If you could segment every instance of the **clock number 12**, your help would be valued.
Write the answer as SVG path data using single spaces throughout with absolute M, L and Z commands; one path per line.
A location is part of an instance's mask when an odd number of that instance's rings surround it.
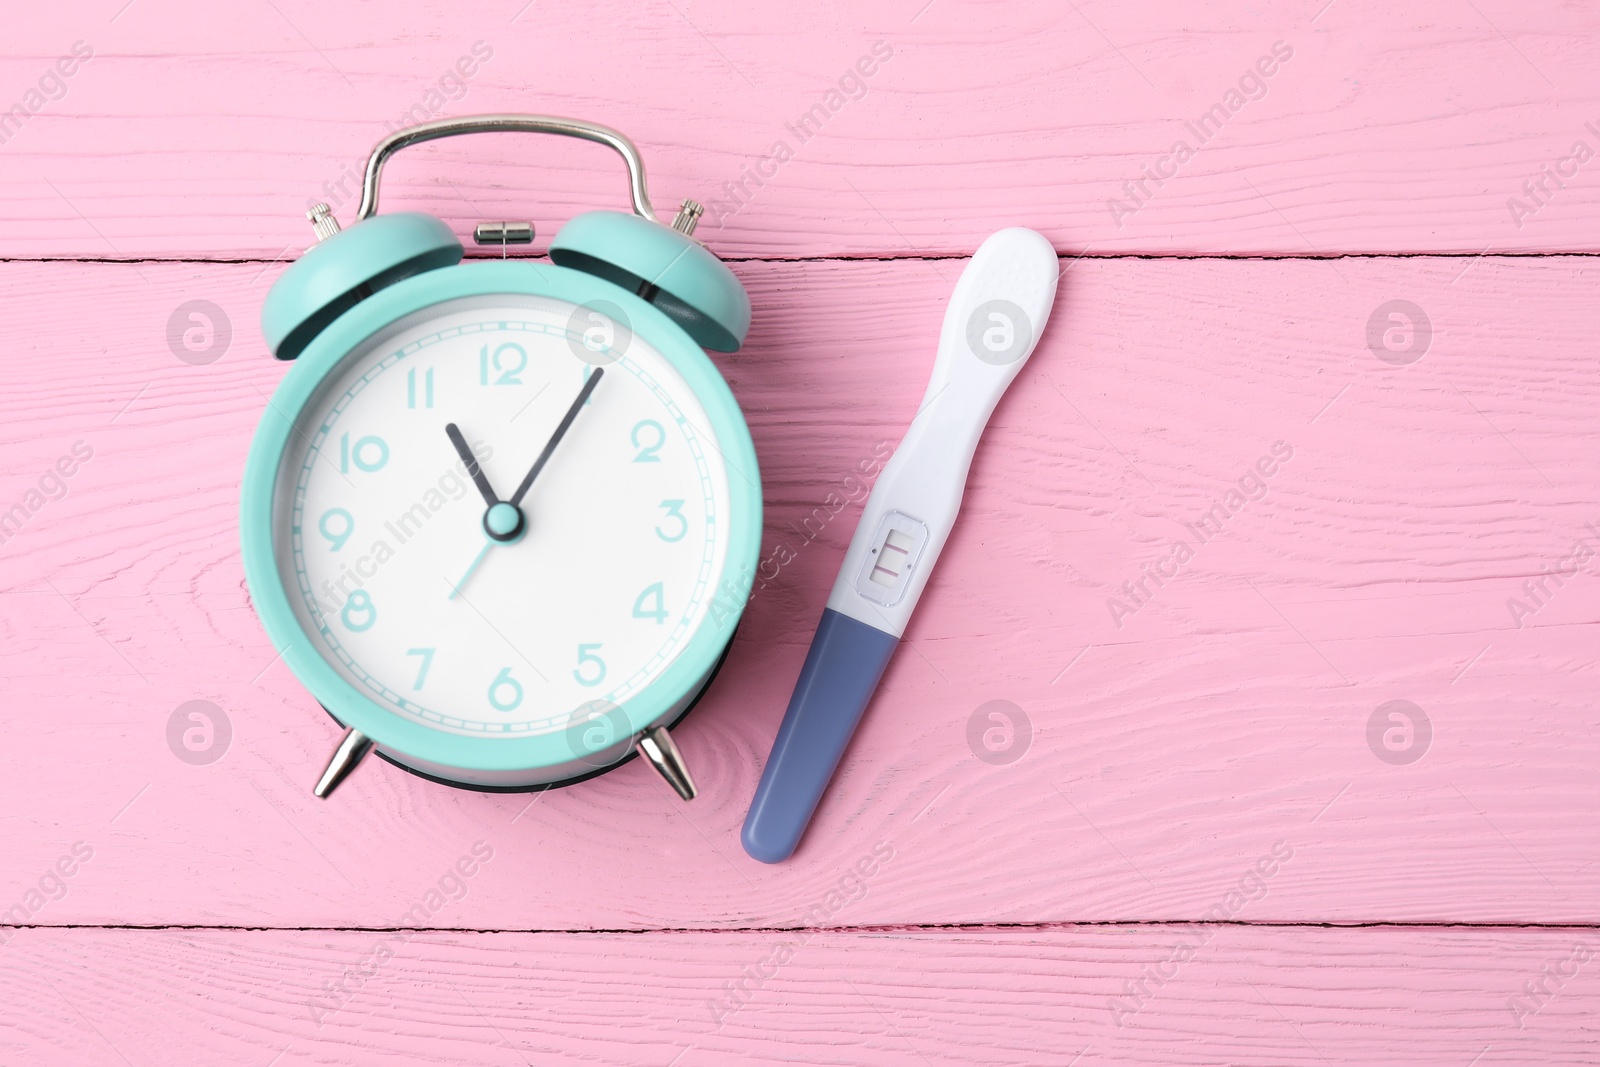
M 515 343 L 508 342 L 498 346 L 491 355 L 487 343 L 480 349 L 480 385 L 523 385 L 520 375 L 527 367 L 529 357 L 523 347 Z M 497 376 L 491 381 L 491 366 Z

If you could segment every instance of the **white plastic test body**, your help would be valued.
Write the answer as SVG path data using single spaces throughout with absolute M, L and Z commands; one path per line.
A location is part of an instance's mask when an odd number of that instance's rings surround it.
M 995 406 L 1031 354 L 1053 306 L 1059 272 L 1055 251 L 1043 236 L 1026 228 L 1007 228 L 986 239 L 961 274 L 946 310 L 931 380 L 911 426 L 873 488 L 832 591 L 748 815 L 742 837 L 747 853 L 766 862 L 781 862 L 795 849 L 903 632 L 956 520 L 975 450 Z
M 1053 248 L 1043 236 L 1029 229 L 1010 227 L 986 238 L 960 277 L 946 311 L 932 377 L 911 426 L 874 486 L 826 607 L 898 637 L 902 635 L 957 516 L 978 442 L 998 401 L 1027 361 L 1051 312 L 1060 271 Z

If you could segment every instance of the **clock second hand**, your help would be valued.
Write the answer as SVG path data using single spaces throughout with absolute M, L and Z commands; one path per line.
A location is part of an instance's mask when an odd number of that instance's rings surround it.
M 486 537 L 483 545 L 458 582 L 451 585 L 451 590 L 447 598 L 449 600 L 455 599 L 460 592 L 460 588 L 466 584 L 476 569 L 496 543 L 493 539 Z
M 489 506 L 485 521 L 486 531 L 496 524 L 492 520 L 503 517 L 496 512 L 515 511 L 515 523 L 506 517 L 511 532 L 520 533 L 526 526 L 520 508 L 521 502 L 563 438 L 604 374 L 604 369 L 597 367 L 589 377 L 525 477 L 508 503 L 499 501 L 475 460 L 455 424 L 448 424 L 445 431 L 468 466 L 468 471 Z M 453 600 L 497 542 L 491 534 L 480 549 L 459 581 L 453 584 L 447 599 Z

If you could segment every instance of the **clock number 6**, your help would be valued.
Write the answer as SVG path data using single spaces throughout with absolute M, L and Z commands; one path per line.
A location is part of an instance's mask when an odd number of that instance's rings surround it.
M 606 667 L 602 658 L 594 653 L 602 647 L 602 643 L 580 643 L 577 647 L 579 667 L 572 672 L 575 679 L 582 685 L 589 687 L 598 686 L 606 676 Z M 593 670 L 584 670 L 592 664 Z
M 502 712 L 509 712 L 514 710 L 522 703 L 524 690 L 520 683 L 510 676 L 510 667 L 502 669 L 495 677 L 488 689 L 488 700 L 493 707 Z

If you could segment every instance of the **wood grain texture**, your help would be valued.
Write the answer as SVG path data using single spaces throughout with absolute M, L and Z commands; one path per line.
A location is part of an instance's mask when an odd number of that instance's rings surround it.
M 896 853 L 834 925 L 1201 919 L 1326 921 L 1597 922 L 1595 640 L 1600 591 L 1591 560 L 1517 627 L 1506 603 L 1600 524 L 1593 498 L 1593 259 L 1528 259 L 1361 259 L 1336 262 L 1085 260 L 1072 265 L 1041 347 L 1001 406 L 974 467 L 963 517 L 881 691 L 795 862 L 772 869 L 745 859 L 736 833 L 860 504 L 829 510 L 859 460 L 899 434 L 916 406 L 957 262 L 740 263 L 758 312 L 749 348 L 721 362 L 751 420 L 768 496 L 766 551 L 793 553 L 757 593 L 723 677 L 678 734 L 703 793 L 684 807 L 641 765 L 536 799 L 456 793 L 373 762 L 322 804 L 308 790 L 337 732 L 279 662 L 246 601 L 237 550 L 236 489 L 249 437 L 282 370 L 263 353 L 252 319 L 274 271 L 257 264 L 4 264 L 8 388 L 0 399 L 0 511 L 81 439 L 95 454 L 0 550 L 0 670 L 11 715 L 0 768 L 0 911 L 23 894 L 78 840 L 95 850 L 64 896 L 31 910 L 34 923 L 374 926 L 392 923 L 479 839 L 497 851 L 467 898 L 430 916 L 427 926 L 528 930 L 795 926 L 881 841 Z M 1145 607 L 1118 623 L 1107 606 L 1280 441 L 1294 454 Z M 174 306 L 203 297 L 231 315 L 235 342 L 219 362 L 193 367 L 173 357 L 164 332 Z M 1394 297 L 1420 303 L 1434 325 L 1431 348 L 1408 367 L 1382 362 L 1366 345 L 1368 317 Z M 219 763 L 190 767 L 167 750 L 167 717 L 191 698 L 225 708 L 234 740 Z M 1367 746 L 1368 718 L 1391 699 L 1416 701 L 1433 722 L 1431 749 L 1409 767 L 1382 763 Z M 969 745 L 969 720 L 992 700 L 1013 701 L 1032 722 L 1031 748 L 1008 766 L 983 762 Z M 1258 890 L 1250 872 L 1277 846 L 1294 852 Z
M 0 1006 L 0 1059 L 33 1065 L 220 1063 L 298 1065 L 591 1063 L 648 1067 L 785 1062 L 848 1065 L 1222 1064 L 1321 1067 L 1329 1063 L 1441 1065 L 1590 1064 L 1600 1056 L 1592 1021 L 1600 1005 L 1595 970 L 1600 942 L 1593 930 L 1466 930 L 1155 927 L 1039 931 L 552 935 L 279 931 L 27 931 L 0 952 L 0 975 L 9 994 Z M 1171 963 L 1183 945 L 1193 957 Z
M 1600 526 L 1593 342 L 1600 225 L 1600 12 L 1589 5 L 1282 0 L 1248 4 L 772 3 L 327 5 L 85 0 L 7 10 L 0 79 L 0 567 L 0 1064 L 840 1064 L 1585 1064 L 1599 1062 L 1600 869 L 1595 860 Z M 747 350 L 719 360 L 751 422 L 768 496 L 762 579 L 723 676 L 676 734 L 702 790 L 687 806 L 641 765 L 537 798 L 452 792 L 372 761 L 324 803 L 308 791 L 338 732 L 277 659 L 247 600 L 237 546 L 238 484 L 249 439 L 283 370 L 264 353 L 255 321 L 270 282 L 309 239 L 300 214 L 314 197 L 353 217 L 355 171 L 392 124 L 490 110 L 569 114 L 615 125 L 639 141 L 662 209 L 689 195 L 710 203 L 700 233 L 749 286 L 757 314 Z M 1041 229 L 1064 255 L 1061 299 L 1042 345 L 995 415 L 939 571 L 801 851 L 778 868 L 746 859 L 737 832 L 865 491 L 852 472 L 897 440 L 916 406 L 960 257 L 1007 223 Z M 409 150 L 388 168 L 383 207 L 431 211 L 465 234 L 479 218 L 534 219 L 541 249 L 567 217 L 624 202 L 619 164 L 595 146 L 482 137 Z M 168 747 L 169 717 L 191 699 L 217 704 L 232 730 L 220 760 L 194 766 Z M 197 299 L 221 306 L 233 339 L 216 363 L 184 363 L 168 341 L 175 308 Z M 1432 726 L 1415 763 L 1384 761 L 1382 706 L 1413 701 Z M 1408 336 L 1385 332 L 1391 301 L 1416 304 L 1429 328 Z
M 1520 6 L 1508 0 L 1398 6 L 1374 0 L 1277 0 L 1247 5 L 1008 4 L 997 0 L 906 0 L 876 5 L 786 2 L 742 7 L 702 2 L 570 5 L 413 0 L 400 19 L 364 7 L 284 0 L 241 8 L 179 0 L 22 6 L 8 16 L 0 107 L 40 94 L 25 122 L 1 128 L 0 257 L 278 257 L 304 247 L 306 198 L 330 197 L 351 217 L 348 179 L 390 124 L 438 115 L 512 110 L 567 114 L 613 124 L 639 140 L 664 206 L 688 196 L 715 202 L 701 233 L 721 252 L 741 256 L 966 254 L 1001 224 L 1030 224 L 1071 252 L 1253 253 L 1593 251 L 1600 247 L 1600 164 L 1572 156 L 1577 142 L 1600 152 L 1600 79 L 1588 46 L 1600 28 L 1593 5 Z M 477 218 L 535 218 L 544 234 L 582 208 L 624 205 L 619 166 L 598 147 L 483 139 L 416 150 L 390 168 L 386 205 L 431 210 L 466 231 Z M 80 40 L 95 56 L 62 83 L 39 81 Z M 478 42 L 493 55 L 464 80 L 452 73 Z M 804 137 L 790 128 L 820 104 L 816 133 Z M 1148 167 L 1173 176 L 1129 192 Z M 871 77 L 838 87 L 866 56 Z M 869 61 L 876 41 L 893 53 L 881 66 Z M 1244 85 L 1265 56 L 1273 75 Z M 1184 140 L 1194 158 L 1163 161 Z M 1293 54 L 1279 66 L 1270 58 L 1278 41 Z M 738 205 L 724 185 L 744 181 Z

